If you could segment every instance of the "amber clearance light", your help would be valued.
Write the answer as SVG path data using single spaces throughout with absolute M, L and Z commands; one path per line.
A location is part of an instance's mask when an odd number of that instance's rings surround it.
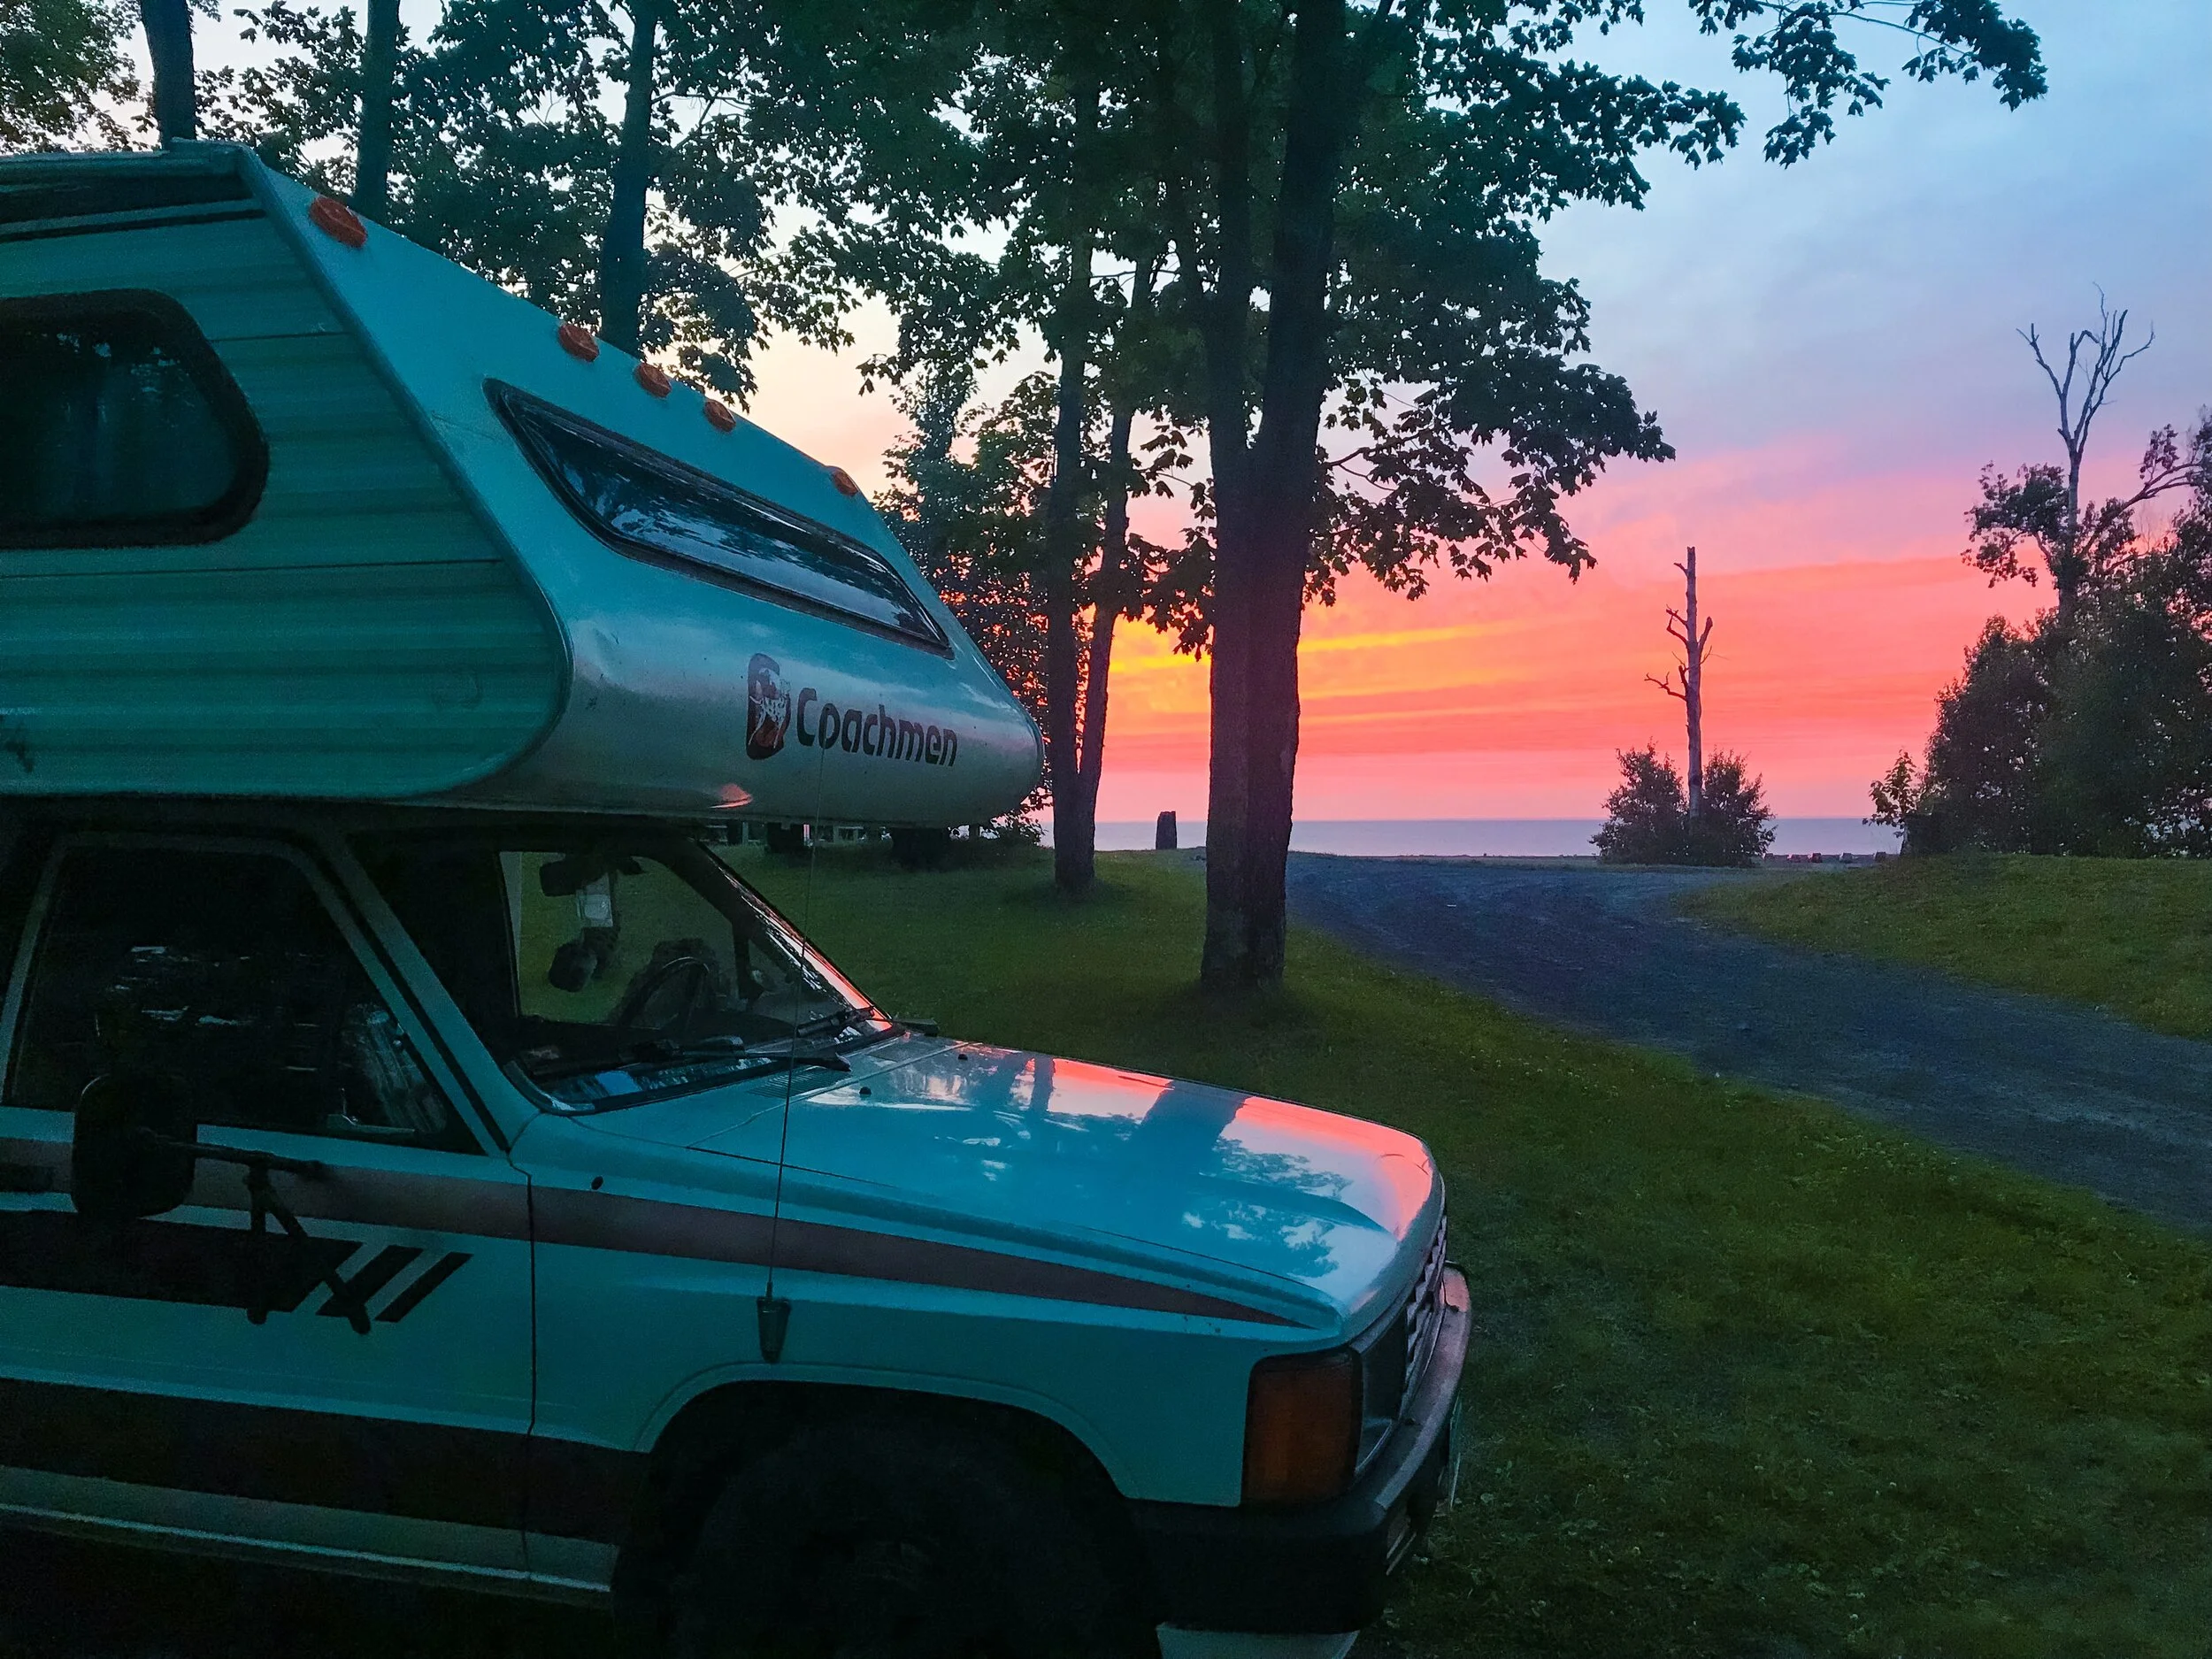
M 1248 1504 L 1283 1504 L 1317 1502 L 1338 1495 L 1349 1486 L 1355 1469 L 1362 1425 L 1362 1372 L 1357 1356 L 1348 1348 L 1317 1354 L 1279 1356 L 1262 1361 L 1254 1368 L 1249 1385 L 1246 1432 L 1243 1496 Z

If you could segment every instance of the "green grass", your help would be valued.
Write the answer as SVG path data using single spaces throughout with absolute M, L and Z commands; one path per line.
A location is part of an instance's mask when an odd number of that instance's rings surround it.
M 1194 988 L 1201 894 L 1187 864 L 1139 855 L 1102 858 L 1102 888 L 1081 905 L 1056 897 L 1040 863 L 915 876 L 827 853 L 814 877 L 741 854 L 738 864 L 885 1005 L 967 1035 L 1275 1094 L 1403 1125 L 1430 1141 L 1451 1184 L 1457 1253 L 1471 1271 L 1479 1325 L 1463 1394 L 1473 1433 L 1457 1507 L 1400 1585 L 1386 1632 L 1417 1655 L 2204 1655 L 2212 1624 L 2212 1256 L 2201 1245 L 2070 1192 L 1944 1153 L 1824 1106 L 1709 1079 L 1670 1059 L 1553 1031 L 1427 980 L 1394 972 L 1308 931 L 1293 933 L 1287 993 L 1244 1003 L 1209 1003 Z
M 2212 1037 L 2212 867 L 2193 862 L 1964 855 L 1897 861 L 1859 872 L 1796 875 L 1712 886 L 1692 895 L 1684 906 L 1690 914 L 1789 944 L 1930 965 L 1967 979 L 2093 1003 L 2153 1029 L 2191 1037 Z

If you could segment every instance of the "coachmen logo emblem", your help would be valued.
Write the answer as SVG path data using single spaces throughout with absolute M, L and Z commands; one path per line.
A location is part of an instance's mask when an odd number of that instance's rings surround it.
M 872 706 L 841 706 L 824 699 L 814 687 L 803 687 L 795 695 L 786 683 L 778 661 L 760 652 L 750 657 L 748 674 L 745 752 L 749 760 L 766 760 L 781 751 L 789 734 L 804 747 L 935 766 L 956 764 L 960 740 L 954 727 L 909 718 L 879 703 Z
M 783 683 L 780 664 L 766 654 L 755 654 L 749 664 L 745 749 L 748 759 L 765 760 L 782 749 L 789 720 L 792 698 Z

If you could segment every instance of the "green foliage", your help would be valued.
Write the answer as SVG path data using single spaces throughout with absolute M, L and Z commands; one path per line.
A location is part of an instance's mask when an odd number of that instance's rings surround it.
M 1002 870 L 904 876 L 829 851 L 814 874 L 739 863 L 883 1004 L 968 1036 L 1206 1080 L 1388 1120 L 1427 1138 L 1451 1187 L 1455 1248 L 1478 1298 L 1459 1504 L 1400 1579 L 1384 1631 L 1414 1656 L 1968 1655 L 2030 1659 L 2200 1653 L 2212 1592 L 2203 1494 L 2212 1480 L 2212 1262 L 2203 1247 L 2082 1196 L 1955 1156 L 1817 1104 L 1701 1078 L 1680 1063 L 1543 1028 L 1423 979 L 1390 972 L 1309 932 L 1290 936 L 1295 994 L 1211 1003 L 1196 994 L 1198 887 L 1183 859 L 1105 856 L 1094 899 L 1073 905 L 1052 891 L 1044 858 Z
M 101 106 L 134 100 L 139 89 L 122 46 L 134 23 L 134 11 L 120 0 L 0 0 L 0 151 L 50 149 L 88 135 L 119 145 L 125 136 L 113 111 Z
M 1042 729 L 1048 717 L 1045 652 L 1048 616 L 1038 575 L 1041 538 L 1038 507 L 1051 447 L 1051 383 L 1044 374 L 1028 376 L 995 412 L 979 419 L 965 411 L 972 378 L 956 367 L 925 376 L 901 398 L 915 430 L 889 452 L 894 483 L 875 503 L 891 528 L 979 649 Z M 1010 822 L 1032 826 L 1049 794 L 1042 781 Z M 970 453 L 955 453 L 964 439 Z
M 1764 803 L 1761 780 L 1747 774 L 1742 757 L 1718 751 L 1707 760 L 1702 780 L 1701 810 L 1694 820 L 1689 812 L 1685 782 L 1671 760 L 1647 747 L 1618 754 L 1624 780 L 1607 799 L 1607 821 L 1593 839 L 1601 859 L 1612 863 L 1724 866 L 1755 864 L 1772 842 L 1771 813 Z
M 902 201 L 911 169 L 946 150 L 947 36 L 918 22 L 918 6 L 873 5 L 864 30 L 842 7 L 805 4 L 729 6 L 705 0 L 653 0 L 658 31 L 644 166 L 649 188 L 641 345 L 695 379 L 741 399 L 752 390 L 751 352 L 769 325 L 823 343 L 842 344 L 849 293 L 771 234 L 777 207 L 835 218 L 864 201 Z M 451 0 L 425 43 L 402 37 L 396 73 L 391 221 L 394 227 L 565 317 L 596 317 L 632 39 L 632 10 L 595 0 Z M 243 13 L 245 36 L 282 49 L 273 61 L 223 80 L 214 132 L 256 144 L 271 164 L 342 195 L 349 189 L 363 52 L 354 11 L 267 0 Z
M 1908 859 L 1846 874 L 1715 885 L 1686 898 L 1685 907 L 1702 918 L 1807 949 L 1839 951 L 1934 967 L 1959 977 L 2101 1006 L 2147 1026 L 2184 1037 L 2212 1039 L 2212 867 L 2194 863 L 1964 853 L 1947 857 Z

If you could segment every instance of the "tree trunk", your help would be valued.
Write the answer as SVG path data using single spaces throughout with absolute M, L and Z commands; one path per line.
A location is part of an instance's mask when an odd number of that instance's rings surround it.
M 1700 638 L 1695 548 L 1687 548 L 1683 568 L 1686 575 L 1686 630 L 1689 642 L 1685 657 L 1684 684 L 1688 765 L 1687 791 L 1688 815 L 1694 825 L 1702 815 L 1701 671 L 1704 644 Z
M 1094 828 L 1083 795 L 1079 735 L 1081 664 L 1078 634 L 1078 576 L 1086 554 L 1081 520 L 1087 418 L 1087 378 L 1091 346 L 1093 250 L 1085 176 L 1100 106 L 1097 81 L 1086 78 L 1076 89 L 1076 129 L 1071 150 L 1069 188 L 1073 208 L 1066 277 L 1056 310 L 1053 345 L 1059 359 L 1053 471 L 1044 511 L 1045 592 L 1048 609 L 1046 649 L 1047 755 L 1052 795 L 1056 885 L 1072 895 L 1087 892 L 1094 877 Z
M 1092 629 L 1083 672 L 1083 692 L 1077 785 L 1081 804 L 1080 828 L 1086 841 L 1087 859 L 1094 858 L 1097 798 L 1102 771 L 1102 754 L 1107 721 L 1110 672 L 1117 624 L 1125 598 L 1120 587 L 1126 574 L 1129 530 L 1127 474 L 1134 411 L 1126 405 L 1115 409 L 1110 423 L 1106 459 L 1108 476 L 1114 480 L 1104 511 L 1099 568 L 1094 588 Z
M 1208 915 L 1202 979 L 1211 987 L 1236 987 L 1279 984 L 1284 972 L 1286 869 L 1299 730 L 1298 648 L 1317 484 L 1316 450 L 1328 375 L 1327 285 L 1333 257 L 1334 196 L 1350 125 L 1344 0 L 1310 0 L 1297 9 L 1271 269 L 1267 352 L 1259 420 L 1242 488 L 1218 496 L 1217 611 L 1214 620 L 1214 777 L 1210 789 Z
M 396 88 L 399 0 L 367 0 L 353 206 L 364 216 L 383 222 L 388 216 L 392 128 Z
M 645 281 L 644 232 L 648 191 L 652 179 L 651 145 L 659 12 L 654 0 L 630 0 L 633 25 L 624 117 L 611 178 L 611 197 L 601 260 L 601 334 L 610 344 L 638 355 Z
M 196 137 L 196 101 L 194 72 L 192 29 L 188 0 L 141 0 L 141 12 L 153 75 L 152 111 L 161 144 L 192 141 Z

